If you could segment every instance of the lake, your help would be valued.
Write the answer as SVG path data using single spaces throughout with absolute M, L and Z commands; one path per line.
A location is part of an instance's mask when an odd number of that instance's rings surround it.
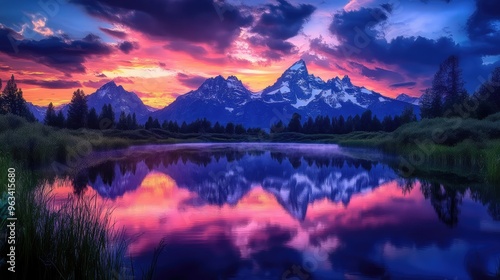
M 453 176 L 445 174 L 423 177 L 403 177 L 398 171 L 398 158 L 367 150 L 342 148 L 335 145 L 305 144 L 181 144 L 173 145 L 135 147 L 115 151 L 94 153 L 88 160 L 88 166 L 75 176 L 57 179 L 50 184 L 57 199 L 62 200 L 69 195 L 96 196 L 100 202 L 112 207 L 116 226 L 125 228 L 127 236 L 133 239 L 127 253 L 132 257 L 136 276 L 151 262 L 154 250 L 162 239 L 166 246 L 159 257 L 155 273 L 157 279 L 453 279 L 493 279 L 500 266 L 500 194 L 491 187 L 473 183 L 457 184 Z

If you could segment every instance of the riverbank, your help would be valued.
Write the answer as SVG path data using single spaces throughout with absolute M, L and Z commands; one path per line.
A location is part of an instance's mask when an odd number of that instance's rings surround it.
M 161 129 L 124 131 L 111 129 L 102 131 L 82 129 L 76 130 L 58 129 L 37 123 L 28 123 L 23 119 L 12 115 L 0 116 L 0 150 L 16 161 L 22 162 L 32 169 L 38 166 L 50 166 L 55 170 L 68 170 L 80 159 L 96 150 L 105 150 L 123 148 L 134 145 L 217 142 L 272 142 L 303 143 L 332 143 L 345 146 L 374 148 L 401 157 L 400 170 L 408 174 L 434 172 L 453 173 L 494 184 L 500 185 L 500 114 L 495 114 L 483 120 L 469 119 L 447 119 L 443 118 L 429 119 L 407 124 L 392 132 L 355 132 L 347 134 L 315 134 L 281 133 L 248 135 L 244 134 L 187 134 L 171 133 Z

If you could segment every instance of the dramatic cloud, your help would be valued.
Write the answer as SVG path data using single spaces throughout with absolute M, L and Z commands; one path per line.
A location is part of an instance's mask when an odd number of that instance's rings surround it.
M 131 84 L 135 83 L 130 79 L 126 78 L 115 78 L 113 79 L 103 79 L 96 81 L 91 81 L 91 80 L 84 82 L 83 83 L 84 86 L 96 89 L 100 88 L 100 87 L 109 82 L 112 81 L 119 85 L 122 84 Z
M 208 54 L 207 50 L 201 46 L 196 45 L 188 43 L 176 41 L 173 41 L 164 46 L 165 48 L 166 49 L 174 51 L 183 52 L 187 53 L 194 57 L 199 57 L 204 56 Z
M 182 52 L 187 54 L 192 57 L 198 60 L 203 61 L 220 64 L 224 63 L 226 61 L 225 57 L 218 57 L 214 58 L 208 57 L 209 53 L 204 47 L 187 42 L 173 41 L 164 46 L 165 49 L 178 52 Z
M 363 76 L 371 78 L 378 81 L 383 80 L 397 81 L 402 80 L 404 79 L 402 75 L 396 72 L 381 68 L 377 67 L 374 68 L 376 69 L 371 69 L 361 64 L 354 62 L 350 62 L 350 65 L 355 68 L 358 69 Z
M 139 49 L 139 47 L 138 43 L 134 42 L 125 41 L 123 42 L 118 44 L 118 48 L 124 53 L 127 54 L 131 52 L 131 51 L 135 49 Z
M 412 87 L 416 86 L 416 82 L 401 82 L 403 83 L 399 83 L 391 84 L 390 87 L 395 89 L 396 88 L 414 88 Z
M 182 40 L 199 43 L 207 43 L 221 50 L 227 48 L 240 34 L 242 27 L 249 26 L 253 21 L 253 16 L 242 13 L 238 8 L 228 4 L 218 5 L 210 0 L 163 0 L 142 1 L 128 0 L 119 1 L 111 0 L 72 0 L 72 2 L 82 5 L 89 14 L 112 23 L 124 25 L 150 36 L 163 38 L 171 40 Z
M 295 46 L 291 43 L 284 40 L 297 36 L 302 29 L 305 23 L 316 9 L 314 6 L 307 4 L 302 4 L 298 6 L 294 6 L 284 0 L 278 0 L 278 5 L 269 4 L 265 6 L 265 10 L 251 30 L 258 35 L 256 35 L 249 38 L 249 42 L 255 46 L 266 46 L 271 50 L 263 53 L 268 59 L 276 60 L 279 55 L 283 55 L 290 54 L 295 52 Z
M 497 1 L 485 0 L 476 0 L 476 10 L 468 20 L 466 29 L 470 40 L 474 42 L 474 51 L 482 54 L 483 55 L 496 55 L 500 54 L 500 6 Z
M 4 53 L 12 57 L 29 60 L 42 64 L 69 74 L 72 73 L 85 73 L 86 69 L 84 63 L 89 56 L 104 56 L 112 53 L 112 48 L 108 45 L 102 42 L 97 36 L 90 34 L 84 38 L 79 40 L 70 40 L 52 36 L 38 41 L 34 40 L 25 39 L 18 33 L 8 28 L 0 27 L 0 52 Z
M 116 38 L 120 39 L 124 39 L 128 36 L 127 35 L 125 32 L 117 30 L 100 27 L 99 29 L 105 33 Z
M 23 84 L 34 85 L 49 89 L 75 89 L 81 87 L 81 86 L 80 82 L 76 81 L 58 80 L 40 80 L 28 79 L 24 79 L 22 80 L 18 80 L 17 83 L 22 87 Z
M 306 21 L 316 9 L 314 6 L 306 4 L 302 4 L 297 7 L 292 6 L 291 4 L 284 0 L 278 0 L 278 5 L 271 5 L 273 4 L 266 5 L 267 9 L 261 16 L 256 25 L 252 29 L 252 31 L 266 37 L 271 38 L 285 40 L 293 37 L 297 35 Z
M 195 75 L 189 75 L 182 73 L 178 73 L 177 75 L 177 79 L 179 82 L 187 87 L 192 88 L 198 88 L 207 78 L 201 76 Z

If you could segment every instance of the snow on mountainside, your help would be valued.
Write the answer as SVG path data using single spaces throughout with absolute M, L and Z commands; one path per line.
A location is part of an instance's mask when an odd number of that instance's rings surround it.
M 303 120 L 309 116 L 314 118 L 319 115 L 337 116 L 341 115 L 346 116 L 360 114 L 369 109 L 381 118 L 387 115 L 398 115 L 410 104 L 387 97 L 365 88 L 353 85 L 348 76 L 342 78 L 336 77 L 325 82 L 320 78 L 309 73 L 306 64 L 303 60 L 299 60 L 286 70 L 276 82 L 262 91 L 254 94 L 247 90 L 237 78 L 232 76 L 225 79 L 220 76 L 208 79 L 200 88 L 179 97 L 171 104 L 165 108 L 152 114 L 160 120 L 191 121 L 201 118 L 206 118 L 211 121 L 224 123 L 231 122 L 241 123 L 247 126 L 256 126 L 266 129 L 270 128 L 271 124 L 279 120 L 286 122 L 290 119 L 293 113 L 302 114 Z M 418 107 L 414 105 L 414 109 L 418 114 Z
M 94 107 L 99 115 L 103 106 L 107 104 L 111 104 L 117 120 L 122 110 L 126 114 L 131 114 L 135 113 L 137 120 L 141 123 L 146 121 L 149 116 L 153 111 L 151 107 L 145 105 L 139 97 L 135 93 L 126 91 L 121 85 L 119 87 L 114 81 L 110 81 L 102 86 L 94 93 L 87 96 L 87 101 L 89 109 Z M 61 109 L 67 115 L 68 104 Z
M 36 120 L 40 122 L 43 122 L 44 120 L 47 108 L 47 107 L 35 105 L 30 102 L 27 102 L 28 109 L 32 112 Z
M 403 93 L 396 97 L 396 100 L 412 104 L 418 106 L 420 101 L 420 98 L 416 97 L 412 97 L 408 95 Z
M 190 122 L 199 119 L 205 118 L 213 123 L 218 122 L 225 124 L 229 122 L 239 123 L 249 127 L 260 127 L 268 130 L 274 122 L 281 120 L 285 123 L 289 121 L 294 112 L 302 115 L 304 121 L 309 117 L 315 117 L 319 115 L 338 116 L 342 115 L 346 117 L 352 115 L 360 114 L 369 109 L 381 119 L 388 115 L 398 115 L 408 106 L 412 106 L 418 116 L 418 99 L 403 94 L 394 99 L 387 97 L 363 87 L 353 85 L 348 75 L 342 78 L 336 77 L 326 81 L 309 73 L 306 64 L 303 60 L 299 60 L 287 69 L 277 80 L 274 84 L 257 93 L 250 92 L 236 76 L 230 76 L 226 79 L 220 75 L 206 80 L 199 88 L 178 97 L 174 102 L 162 109 L 158 110 L 145 105 L 137 95 L 117 85 L 112 81 L 104 85 L 88 97 L 89 108 L 95 108 L 99 114 L 104 104 L 111 104 L 117 118 L 121 111 L 127 113 L 136 113 L 137 119 L 140 123 L 144 123 L 149 116 L 161 120 L 184 122 Z M 41 109 L 33 105 L 29 107 L 38 119 L 43 119 L 45 108 Z M 68 104 L 61 108 L 66 115 Z

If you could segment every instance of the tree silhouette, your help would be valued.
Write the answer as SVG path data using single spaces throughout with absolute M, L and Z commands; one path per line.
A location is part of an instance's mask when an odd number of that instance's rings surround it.
M 57 115 L 56 120 L 55 126 L 59 128 L 64 128 L 66 125 L 66 121 L 63 113 L 62 110 L 60 110 Z
M 69 105 L 67 123 L 68 128 L 75 129 L 86 127 L 87 117 L 88 113 L 88 109 L 86 97 L 82 90 L 78 89 L 73 94 L 72 100 Z
M 225 133 L 228 134 L 234 134 L 235 132 L 235 127 L 233 123 L 229 122 L 226 126 L 225 129 Z
M 52 102 L 50 104 L 49 102 L 48 108 L 47 108 L 44 120 L 44 124 L 50 126 L 56 126 L 57 119 L 56 121 L 57 116 Z
M 482 84 L 479 89 L 474 95 L 474 99 L 475 98 L 480 101 L 478 108 L 476 112 L 476 118 L 482 119 L 490 115 L 495 113 L 500 112 L 500 67 L 496 67 L 493 71 L 490 79 Z
M 10 80 L 7 83 L 0 96 L 0 114 L 6 114 L 8 113 L 20 116 L 30 121 L 36 121 L 33 115 L 29 109 L 27 104 L 23 96 L 22 89 L 18 88 L 13 75 L 12 75 Z
M 88 128 L 93 129 L 99 129 L 99 118 L 95 109 L 96 108 L 91 108 L 89 112 L 87 120 L 87 124 Z
M 290 132 L 297 132 L 297 133 L 301 132 L 302 128 L 301 122 L 301 115 L 297 113 L 294 113 L 288 125 L 287 130 Z

